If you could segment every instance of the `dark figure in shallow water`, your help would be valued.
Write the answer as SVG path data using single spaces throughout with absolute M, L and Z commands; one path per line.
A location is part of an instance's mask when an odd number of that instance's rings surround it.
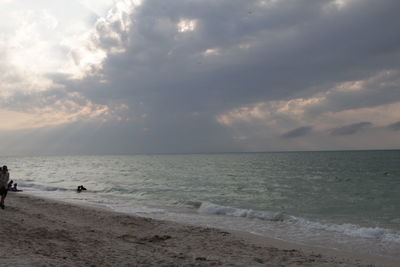
M 79 193 L 84 190 L 88 190 L 82 185 L 81 185 L 77 187 L 77 192 Z

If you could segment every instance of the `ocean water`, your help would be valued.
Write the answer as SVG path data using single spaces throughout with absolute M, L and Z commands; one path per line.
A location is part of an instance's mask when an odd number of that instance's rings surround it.
M 117 211 L 155 218 L 205 226 L 244 231 L 297 243 L 392 257 L 397 257 L 400 250 L 400 150 L 385 151 L 358 151 L 212 154 L 97 156 L 29 157 L 0 157 L 1 163 L 8 165 L 11 177 L 25 193 L 70 202 L 107 208 Z M 81 193 L 76 192 L 77 186 L 83 184 L 88 190 Z

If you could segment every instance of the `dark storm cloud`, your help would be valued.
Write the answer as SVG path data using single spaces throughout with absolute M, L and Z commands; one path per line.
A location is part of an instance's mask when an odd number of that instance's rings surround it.
M 342 90 L 338 90 L 329 92 L 325 100 L 315 105 L 307 111 L 311 114 L 318 114 L 322 112 L 331 111 L 336 112 L 345 110 L 369 107 L 374 107 L 386 104 L 397 102 L 400 100 L 400 72 L 396 71 L 392 72 L 387 72 L 383 71 L 383 72 L 371 77 L 370 79 L 362 83 L 361 88 L 355 89 L 348 88 L 355 84 L 350 83 L 342 85 Z
M 331 131 L 331 135 L 335 136 L 352 135 L 357 133 L 366 129 L 367 127 L 372 126 L 372 123 L 368 122 L 359 122 L 361 123 L 356 123 L 349 125 L 344 126 L 336 128 L 332 130 Z
M 145 2 L 127 19 L 133 23 L 127 33 L 117 21 L 105 26 L 98 26 L 98 46 L 110 51 L 114 47 L 122 47 L 126 52 L 109 55 L 100 73 L 108 83 L 98 83 L 94 80 L 84 80 L 78 83 L 66 82 L 97 103 L 127 103 L 133 114 L 146 114 L 146 118 L 140 126 L 132 124 L 132 128 L 147 128 L 152 129 L 140 138 L 150 143 L 159 138 L 172 145 L 166 151 L 182 150 L 183 146 L 177 140 L 190 140 L 194 143 L 204 140 L 221 140 L 211 142 L 217 144 L 227 140 L 222 126 L 215 123 L 215 116 L 227 110 L 255 102 L 286 99 L 297 96 L 307 97 L 317 92 L 323 92 L 341 82 L 370 78 L 386 69 L 398 69 L 400 60 L 400 35 L 398 29 L 400 22 L 397 12 L 400 8 L 400 2 L 392 0 L 376 1 L 351 1 L 341 9 L 334 7 L 333 1 L 285 0 L 270 2 L 264 7 L 257 6 L 260 1 L 167 1 L 154 0 Z M 394 81 L 391 86 L 378 83 L 361 92 L 338 93 L 324 103 L 326 109 L 336 111 L 400 101 L 399 90 Z M 362 123 L 333 130 L 332 135 L 354 134 L 368 125 Z M 182 19 L 195 20 L 197 26 L 193 32 L 178 32 L 176 26 Z M 287 138 L 307 134 L 312 128 L 302 127 L 282 135 Z M 122 41 L 117 43 L 102 36 L 111 36 L 108 31 L 116 33 Z M 216 49 L 216 55 L 204 56 L 206 49 Z M 396 81 L 397 76 L 385 78 Z M 378 90 L 383 86 L 386 93 Z
M 389 125 L 388 128 L 394 131 L 400 131 L 400 121 Z
M 294 138 L 304 136 L 310 133 L 312 129 L 312 127 L 310 126 L 303 126 L 287 132 L 284 134 L 280 136 L 283 138 Z
M 268 5 L 264 8 L 256 7 L 257 1 L 144 1 L 142 6 L 130 16 L 133 24 L 128 33 L 122 32 L 116 25 L 109 28 L 130 42 L 122 43 L 127 52 L 109 56 L 103 67 L 103 74 L 109 81 L 109 86 L 101 86 L 96 90 L 86 91 L 91 97 L 128 98 L 132 101 L 145 101 L 154 110 L 176 112 L 201 111 L 205 109 L 219 111 L 261 100 L 266 100 L 287 98 L 295 94 L 307 94 L 326 89 L 326 86 L 349 80 L 366 78 L 386 68 L 399 68 L 399 21 L 396 10 L 400 7 L 400 1 L 352 1 L 345 7 L 339 10 L 335 9 L 331 1 L 282 0 Z M 182 18 L 198 20 L 198 26 L 194 32 L 178 33 L 175 26 Z M 221 55 L 208 57 L 201 55 L 206 49 L 219 49 Z M 101 47 L 110 47 L 112 44 L 99 38 Z M 241 49 L 237 46 L 250 44 L 250 49 Z M 349 107 L 358 103 L 356 99 L 345 106 Z M 106 35 L 103 28 L 99 35 Z M 385 100 L 394 102 L 393 97 Z M 378 92 L 371 92 L 372 97 Z M 393 93 L 398 98 L 399 94 Z
M 195 121 L 188 127 L 183 129 L 178 125 L 169 125 L 169 127 L 162 125 L 153 129 L 145 128 L 142 122 L 138 121 L 132 124 L 128 124 L 120 121 L 111 121 L 105 122 L 93 120 L 92 121 L 76 122 L 44 128 L 23 130 L 24 131 L 0 131 L 0 138 L 7 141 L 7 143 L 3 143 L 1 152 L 7 151 L 7 155 L 35 155 L 39 154 L 46 155 L 75 154 L 121 154 L 144 153 L 192 153 L 221 152 L 232 152 L 239 151 L 240 147 L 233 143 L 230 138 L 227 138 L 227 133 L 218 127 L 210 128 L 207 120 L 207 129 L 200 120 Z
M 86 133 L 94 126 L 69 125 L 68 129 L 80 129 L 74 133 L 69 131 L 69 143 L 81 144 L 95 151 L 108 151 L 112 149 L 134 152 L 184 152 L 241 150 L 223 126 L 216 122 L 216 116 L 235 108 L 264 101 L 285 100 L 302 97 L 306 98 L 324 92 L 340 83 L 368 79 L 388 70 L 395 72 L 376 83 L 372 80 L 364 90 L 329 93 L 329 98 L 313 110 L 317 115 L 324 111 L 336 111 L 373 106 L 400 101 L 398 72 L 400 65 L 400 19 L 398 15 L 400 0 L 352 0 L 340 9 L 331 0 L 294 0 L 264 1 L 266 6 L 260 6 L 261 1 L 203 0 L 187 1 L 179 0 L 146 0 L 131 14 L 123 14 L 119 20 L 97 22 L 94 48 L 107 51 L 108 55 L 101 69 L 95 71 L 94 75 L 78 81 L 61 76 L 51 78 L 65 89 L 48 92 L 45 98 L 34 97 L 34 101 L 51 103 L 71 92 L 78 92 L 94 103 L 105 105 L 126 104 L 129 108 L 126 115 L 130 120 L 104 123 L 89 138 Z M 370 126 L 368 121 L 333 129 L 330 135 L 352 135 Z M 288 132 L 281 137 L 288 138 L 305 136 L 311 132 L 312 126 L 304 126 Z M 177 31 L 177 24 L 183 19 L 197 22 L 194 31 L 181 32 Z M 55 136 L 63 131 L 53 128 Z M 131 23 L 128 30 L 123 26 Z

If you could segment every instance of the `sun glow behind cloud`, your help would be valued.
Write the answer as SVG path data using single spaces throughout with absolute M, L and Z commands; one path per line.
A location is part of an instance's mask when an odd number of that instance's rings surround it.
M 246 122 L 250 123 L 256 121 L 262 121 L 266 125 L 276 125 L 278 118 L 285 118 L 295 121 L 299 121 L 304 120 L 304 114 L 308 108 L 319 103 L 324 100 L 324 97 L 312 97 L 314 98 L 302 99 L 304 98 L 293 99 L 286 101 L 274 101 L 262 102 L 234 109 L 226 113 L 220 115 L 216 117 L 217 121 L 222 124 L 228 126 L 234 125 L 235 123 L 242 122 Z
M 177 25 L 179 33 L 180 32 L 190 32 L 195 30 L 197 25 L 197 21 L 195 20 L 186 19 L 182 19 Z
M 2 71 L 0 75 L 0 101 L 3 105 L 0 114 L 3 123 L 1 129 L 5 130 L 35 128 L 61 124 L 98 117 L 108 118 L 116 114 L 113 109 L 119 110 L 120 106 L 97 105 L 88 100 L 69 96 L 60 99 L 56 102 L 51 101 L 43 105 L 47 101 L 38 99 L 34 95 L 44 91 L 61 89 L 65 86 L 54 82 L 51 76 L 56 75 L 63 75 L 69 79 L 82 79 L 93 74 L 102 67 L 102 63 L 109 53 L 123 52 L 122 42 L 118 33 L 113 32 L 113 23 L 120 23 L 123 31 L 129 31 L 129 21 L 127 17 L 141 1 L 82 0 L 73 2 L 68 5 L 60 6 L 49 1 L 47 6 L 33 5 L 22 6 L 14 1 L 0 1 L 2 19 L 5 23 L 1 23 L 0 48 L 3 52 L 0 56 L 2 60 L 0 67 Z M 13 108 L 12 101 L 15 94 L 25 95 L 41 104 L 39 108 Z M 115 40 L 115 44 L 107 48 L 99 46 L 99 37 L 108 38 Z M 93 21 L 94 14 L 97 18 Z
M 0 126 L 0 130 L 16 130 L 38 128 L 63 124 L 94 119 L 101 121 L 104 120 L 123 120 L 119 113 L 122 113 L 129 108 L 123 104 L 110 107 L 106 105 L 96 104 L 84 98 L 78 93 L 71 93 L 62 100 L 56 100 L 50 105 L 32 107 L 27 110 L 30 112 L 24 112 L 12 111 L 4 109 L 0 109 L 0 120 L 8 123 L 2 123 Z
M 75 5 L 64 6 L 50 5 L 48 7 L 36 6 L 21 8 L 12 1 L 0 2 L 3 9 L 0 13 L 4 22 L 0 29 L 4 30 L 0 37 L 0 46 L 2 50 L 6 51 L 7 61 L 11 68 L 28 75 L 37 74 L 44 76 L 50 73 L 60 73 L 80 79 L 90 74 L 90 70 L 101 67 L 101 63 L 107 56 L 107 52 L 118 52 L 120 48 L 114 46 L 112 51 L 107 51 L 103 48 L 98 46 L 98 31 L 101 31 L 102 38 L 109 38 L 121 43 L 120 37 L 112 28 L 115 22 L 121 23 L 123 32 L 129 30 L 129 20 L 122 17 L 130 14 L 135 7 L 139 5 L 141 1 L 132 1 L 122 0 L 118 1 L 106 0 L 98 1 L 88 0 L 74 1 Z M 93 14 L 98 18 L 93 22 Z M 64 14 L 60 17 L 61 8 Z

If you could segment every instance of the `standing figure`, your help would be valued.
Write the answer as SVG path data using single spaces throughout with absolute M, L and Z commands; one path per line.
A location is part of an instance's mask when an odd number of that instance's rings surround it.
M 7 166 L 3 166 L 3 167 L 0 174 L 0 195 L 1 197 L 0 202 L 0 206 L 3 210 L 5 208 L 4 203 L 8 190 L 9 173 L 8 170 Z

